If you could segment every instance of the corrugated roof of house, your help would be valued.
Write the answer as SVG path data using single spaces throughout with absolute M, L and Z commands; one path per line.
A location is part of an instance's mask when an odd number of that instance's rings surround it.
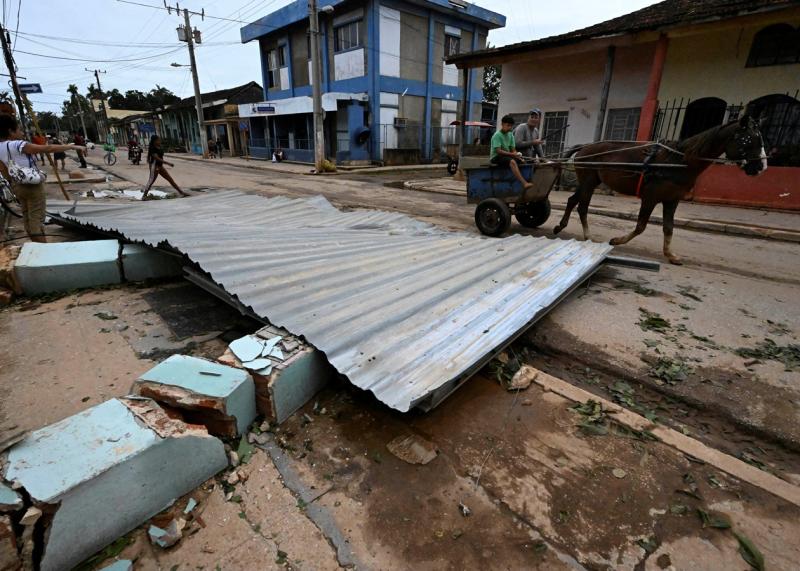
M 626 34 L 694 24 L 717 20 L 726 19 L 748 14 L 800 5 L 800 0 L 666 0 L 631 13 L 584 28 L 562 34 L 500 47 L 459 54 L 447 59 L 447 63 L 454 63 L 460 67 L 494 56 L 509 55 L 534 51 L 571 44 L 590 39 L 613 35 Z
M 243 91 L 249 88 L 254 87 L 259 90 L 259 99 L 263 92 L 262 88 L 255 80 L 248 83 L 234 87 L 211 92 L 201 93 L 201 100 L 204 104 L 222 100 L 229 100 L 234 98 Z M 167 109 L 172 108 L 191 106 L 195 106 L 195 100 L 194 95 L 183 99 L 178 103 L 166 107 Z

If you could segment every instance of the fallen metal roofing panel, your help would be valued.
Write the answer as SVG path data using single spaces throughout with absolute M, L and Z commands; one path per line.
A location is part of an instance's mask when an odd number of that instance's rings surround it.
M 48 209 L 54 216 L 154 247 L 170 247 L 184 254 L 238 302 L 255 314 L 306 339 L 325 354 L 336 369 L 356 385 L 371 392 L 392 408 L 404 411 L 446 394 L 529 326 L 596 269 L 612 248 L 606 244 L 515 235 L 498 240 L 464 232 L 450 232 L 401 214 L 368 210 L 341 212 L 320 196 L 307 199 L 271 198 L 230 191 L 184 199 L 125 204 L 79 202 L 73 212 L 66 202 Z

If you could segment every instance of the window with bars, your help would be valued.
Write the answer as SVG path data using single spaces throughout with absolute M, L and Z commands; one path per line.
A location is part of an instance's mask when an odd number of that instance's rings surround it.
M 556 111 L 554 112 L 545 112 L 542 128 L 542 135 L 545 139 L 544 148 L 544 152 L 546 156 L 551 156 L 556 155 L 562 152 L 566 138 L 566 133 L 569 115 L 569 111 Z
M 746 65 L 748 67 L 756 67 L 800 63 L 800 30 L 788 24 L 783 23 L 767 26 L 755 34 Z
M 448 57 L 458 55 L 460 51 L 460 37 L 453 35 L 445 34 L 444 48 L 444 52 L 445 57 Z
M 336 27 L 334 31 L 334 50 L 336 53 L 356 48 L 361 47 L 362 43 L 362 39 L 359 31 L 361 20 L 358 20 Z
M 268 50 L 267 55 L 268 79 L 268 87 L 281 89 L 280 76 L 280 68 L 286 67 L 286 45 L 281 45 L 276 49 Z
M 605 134 L 605 140 L 629 141 L 636 139 L 640 114 L 640 107 L 628 108 L 610 109 L 607 114 Z

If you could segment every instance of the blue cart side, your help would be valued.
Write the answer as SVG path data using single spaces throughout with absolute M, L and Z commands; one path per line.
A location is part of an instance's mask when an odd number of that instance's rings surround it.
M 493 167 L 470 168 L 466 170 L 467 180 L 467 195 L 468 203 L 476 204 L 487 198 L 498 198 L 508 203 L 518 202 L 523 190 L 522 186 L 508 167 Z M 520 170 L 523 177 L 527 180 L 531 180 L 534 165 L 521 165 Z

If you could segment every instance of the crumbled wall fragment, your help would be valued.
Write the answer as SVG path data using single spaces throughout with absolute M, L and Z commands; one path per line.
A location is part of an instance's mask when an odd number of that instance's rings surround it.
M 203 427 L 190 425 L 170 416 L 152 399 L 134 398 L 113 399 L 31 433 L 8 451 L 8 464 L 3 478 L 22 484 L 32 506 L 43 512 L 32 525 L 24 527 L 21 550 L 24 557 L 29 551 L 40 560 L 28 562 L 44 571 L 69 569 L 159 512 L 180 496 L 189 492 L 227 466 L 227 459 L 222 441 L 208 434 Z M 29 541 L 42 543 L 34 549 L 25 548 Z

